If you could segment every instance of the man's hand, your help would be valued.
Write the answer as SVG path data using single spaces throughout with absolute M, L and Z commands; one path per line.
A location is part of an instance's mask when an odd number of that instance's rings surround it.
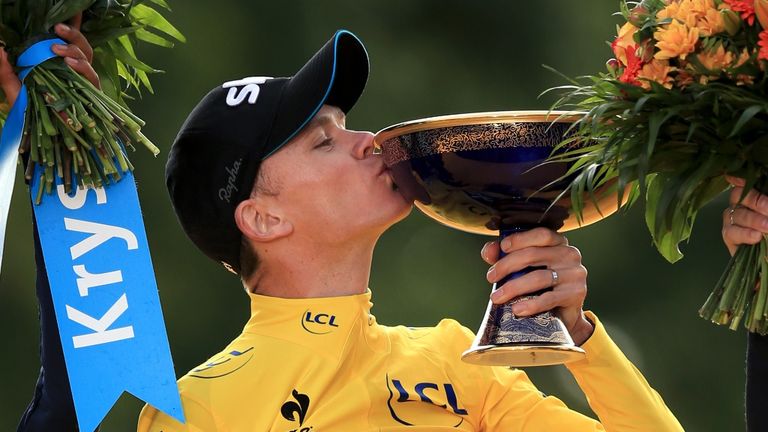
M 76 72 L 82 75 L 98 88 L 99 84 L 99 78 L 91 64 L 93 55 L 93 50 L 88 41 L 79 30 L 82 17 L 81 13 L 70 21 L 70 25 L 58 23 L 55 27 L 55 34 L 69 43 L 66 45 L 56 44 L 52 46 L 53 52 L 64 58 L 65 62 Z M 8 60 L 8 56 L 5 50 L 0 46 L 0 86 L 5 94 L 9 106 L 13 106 L 21 87 L 21 83 Z
M 522 295 L 529 294 L 553 286 L 553 290 L 544 293 L 535 298 L 517 303 L 512 306 L 513 314 L 520 316 L 529 316 L 549 310 L 555 310 L 563 321 L 576 344 L 580 345 L 588 339 L 595 327 L 583 316 L 582 306 L 587 292 L 587 271 L 581 261 L 581 254 L 578 249 L 570 245 L 564 236 L 545 228 L 538 228 L 510 235 L 502 240 L 501 248 L 507 255 L 499 260 L 499 245 L 497 241 L 487 243 L 480 254 L 486 262 L 492 265 L 487 274 L 488 281 L 494 283 L 513 273 L 531 266 L 545 266 L 546 269 L 536 270 L 518 278 L 508 281 L 491 294 L 491 300 L 496 304 L 502 304 Z M 554 280 L 553 271 L 557 272 L 557 281 Z
M 725 177 L 734 186 L 730 195 L 730 207 L 723 212 L 723 226 L 722 233 L 723 239 L 731 255 L 733 255 L 739 245 L 744 244 L 752 245 L 758 243 L 768 231 L 768 196 L 761 194 L 755 190 L 750 190 L 743 201 L 739 202 L 744 190 L 745 180 L 733 177 Z

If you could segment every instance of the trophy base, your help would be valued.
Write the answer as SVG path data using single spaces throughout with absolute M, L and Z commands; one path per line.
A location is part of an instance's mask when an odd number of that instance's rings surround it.
M 468 363 L 489 366 L 506 366 L 523 367 L 555 365 L 584 359 L 586 355 L 585 351 L 578 347 L 570 345 L 554 345 L 550 346 L 542 345 L 508 344 L 510 345 L 490 345 L 473 347 L 462 354 L 462 360 Z

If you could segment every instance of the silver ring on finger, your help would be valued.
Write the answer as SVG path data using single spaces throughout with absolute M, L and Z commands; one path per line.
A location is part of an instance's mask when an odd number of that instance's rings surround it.
M 552 287 L 556 286 L 559 280 L 559 276 L 557 272 L 558 271 L 552 270 L 550 268 L 552 279 L 551 287 L 552 285 Z

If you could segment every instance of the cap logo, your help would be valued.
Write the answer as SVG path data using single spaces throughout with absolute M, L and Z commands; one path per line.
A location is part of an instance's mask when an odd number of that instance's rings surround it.
M 222 88 L 229 89 L 226 99 L 227 105 L 232 107 L 241 105 L 247 99 L 248 103 L 252 105 L 256 103 L 260 92 L 259 84 L 264 84 L 268 79 L 272 79 L 272 77 L 249 77 L 234 81 L 230 81 L 223 84 Z
M 233 163 L 232 167 L 225 167 L 225 171 L 228 175 L 227 180 L 227 184 L 223 187 L 219 189 L 218 194 L 220 200 L 230 203 L 231 198 L 233 193 L 237 191 L 236 181 L 238 173 L 242 163 L 242 157 Z

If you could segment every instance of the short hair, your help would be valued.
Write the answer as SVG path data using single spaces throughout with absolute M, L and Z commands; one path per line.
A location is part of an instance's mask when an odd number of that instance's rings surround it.
M 259 268 L 260 261 L 256 251 L 245 236 L 241 236 L 240 255 L 240 270 L 239 274 L 242 280 L 247 280 L 251 278 Z M 274 181 L 268 177 L 265 169 L 259 169 L 257 176 L 249 197 L 259 194 L 271 196 L 277 196 L 279 192 Z

